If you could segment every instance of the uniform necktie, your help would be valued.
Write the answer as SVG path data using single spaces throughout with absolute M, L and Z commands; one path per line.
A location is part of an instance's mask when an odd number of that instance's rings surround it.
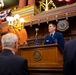
M 51 34 L 51 37 L 53 37 L 53 34 Z

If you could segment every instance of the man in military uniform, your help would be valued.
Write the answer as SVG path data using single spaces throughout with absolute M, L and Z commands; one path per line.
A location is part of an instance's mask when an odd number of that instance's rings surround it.
M 50 23 L 48 27 L 49 32 L 50 34 L 45 37 L 44 40 L 44 44 L 57 44 L 58 43 L 61 49 L 64 50 L 64 39 L 62 34 L 58 32 L 56 32 L 56 25 L 52 23 Z

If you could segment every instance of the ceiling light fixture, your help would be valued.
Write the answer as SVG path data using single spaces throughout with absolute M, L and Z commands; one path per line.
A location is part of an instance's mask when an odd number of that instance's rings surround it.
M 15 17 L 9 16 L 5 19 L 9 22 L 8 23 L 9 31 L 11 31 L 11 29 L 15 29 L 14 30 L 18 36 L 20 39 L 20 37 L 16 30 L 20 30 L 19 31 L 23 29 L 24 29 L 24 25 L 25 21 L 24 18 L 20 18 L 20 15 L 16 14 L 16 15 L 13 16 Z
M 64 0 L 58 0 L 60 2 Z
M 66 0 L 64 1 L 69 2 L 71 0 Z

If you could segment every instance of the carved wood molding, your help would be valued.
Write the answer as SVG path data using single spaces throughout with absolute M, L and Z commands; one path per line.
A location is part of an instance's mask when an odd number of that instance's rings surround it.
M 25 24 L 25 26 L 36 24 L 43 23 L 43 22 L 52 21 L 57 19 L 61 19 L 65 18 L 66 19 L 68 17 L 76 16 L 76 3 L 68 5 L 62 7 L 58 7 L 58 8 L 47 11 L 45 11 L 30 18 L 29 19 Z
M 31 17 L 26 18 L 26 16 L 24 16 L 24 17 L 26 21 L 25 26 L 29 26 L 30 25 L 31 26 L 35 24 L 37 24 L 41 25 L 39 24 L 44 22 L 56 20 L 56 18 L 61 19 L 68 17 L 76 16 L 76 3 L 68 5 L 60 7 L 59 7 L 55 9 L 50 10 L 41 12 L 41 13 Z M 2 27 L 7 25 L 7 21 L 3 22 L 5 23 L 1 23 L 0 28 L 2 28 Z

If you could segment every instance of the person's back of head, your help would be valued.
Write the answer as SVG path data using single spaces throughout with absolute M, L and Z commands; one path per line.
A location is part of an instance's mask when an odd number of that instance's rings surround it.
M 10 48 L 15 48 L 16 44 L 17 42 L 18 44 L 18 39 L 16 35 L 12 33 L 8 33 L 4 35 L 3 35 L 1 40 L 2 44 L 2 47 L 3 49 L 7 47 Z

